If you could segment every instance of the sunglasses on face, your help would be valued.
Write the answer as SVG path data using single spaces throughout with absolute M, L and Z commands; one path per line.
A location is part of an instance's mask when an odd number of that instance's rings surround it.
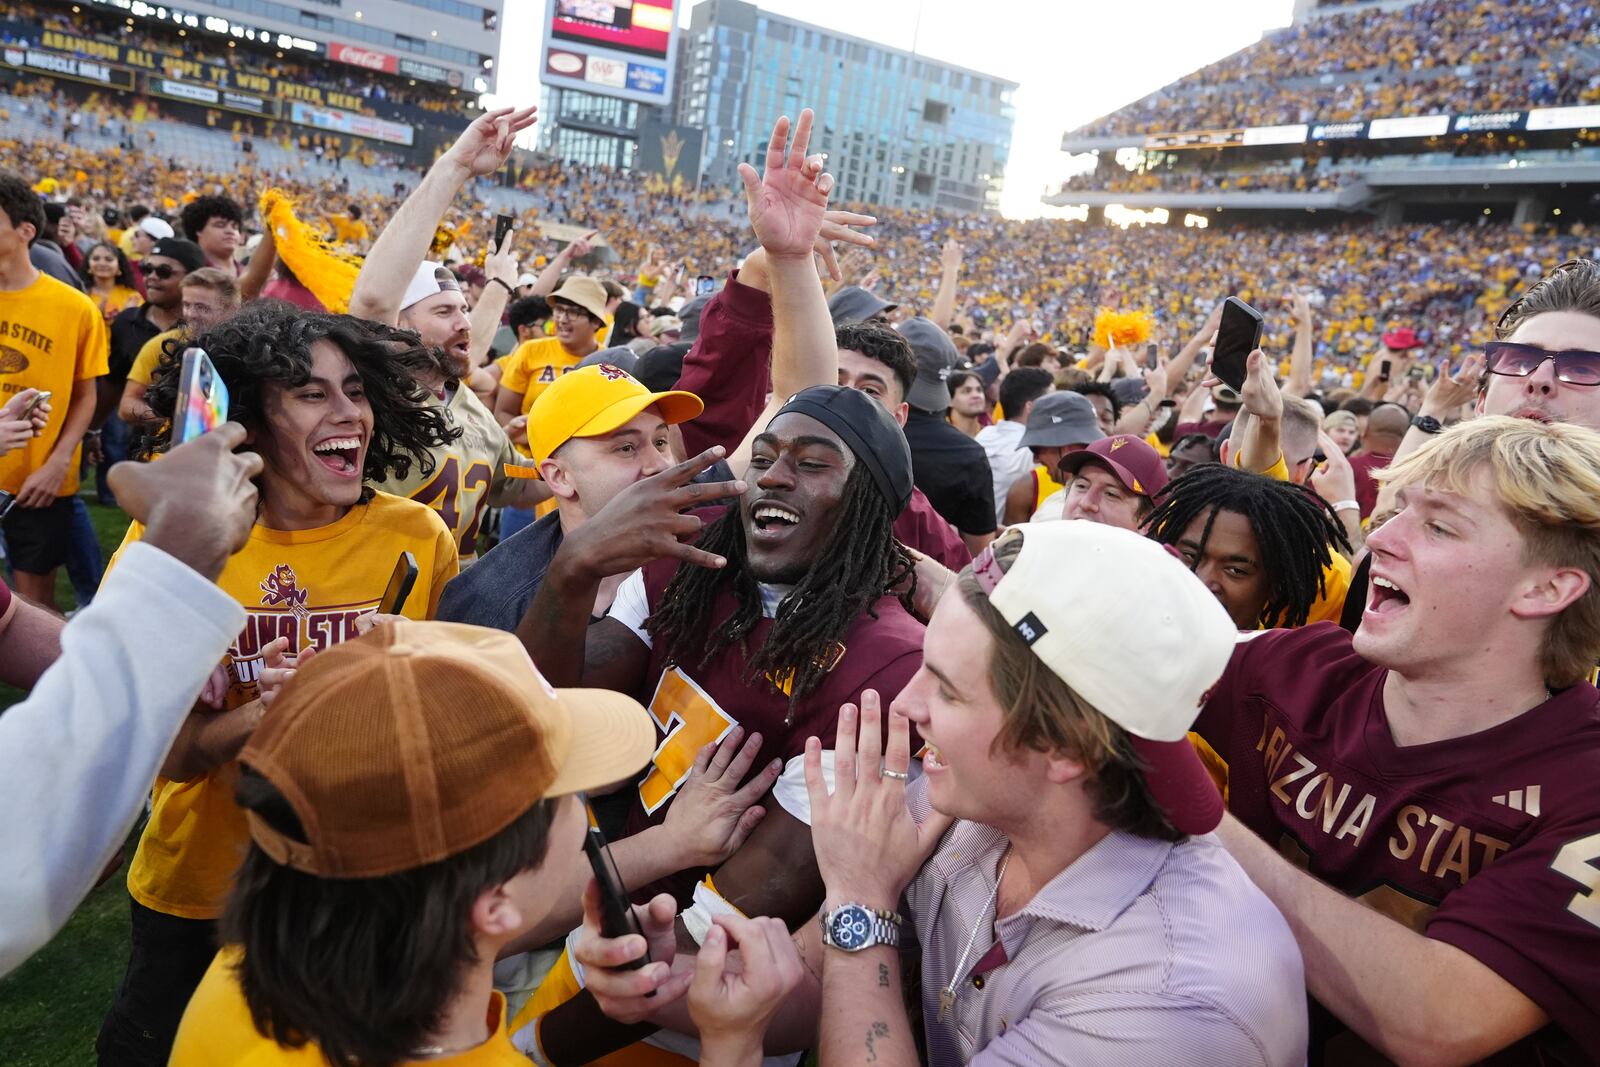
M 164 264 L 155 265 L 146 262 L 141 264 L 141 270 L 147 276 L 151 276 L 161 280 L 169 279 L 178 273 L 177 268 Z
M 1600 386 L 1600 353 L 1580 350 L 1552 351 L 1533 346 L 1507 342 L 1490 342 L 1485 347 L 1487 367 L 1491 373 L 1516 377 L 1526 377 L 1532 374 L 1547 360 L 1554 361 L 1556 380 L 1568 384 L 1582 386 Z

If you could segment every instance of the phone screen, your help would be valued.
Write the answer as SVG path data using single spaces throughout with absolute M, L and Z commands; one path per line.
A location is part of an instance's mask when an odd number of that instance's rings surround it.
M 642 933 L 634 914 L 626 890 L 605 839 L 586 796 L 580 794 L 579 799 L 583 803 L 588 822 L 584 848 L 600 890 L 602 911 L 602 932 L 607 939 Z M 649 961 L 648 948 L 645 955 L 622 965 L 624 969 L 637 969 Z
M 174 414 L 171 440 L 173 445 L 180 445 L 216 428 L 227 418 L 229 402 L 228 390 L 205 351 L 195 346 L 185 350 L 181 371 L 178 401 Z
M 711 295 L 715 290 L 715 277 L 707 275 L 699 275 L 696 280 L 695 295 L 698 296 Z
M 1263 328 L 1263 320 L 1261 314 L 1236 297 L 1229 297 L 1224 305 L 1210 367 L 1212 375 L 1236 390 L 1242 390 L 1246 374 L 1246 361 L 1251 351 L 1259 347 Z
M 514 216 L 500 213 L 497 217 L 493 245 L 493 249 L 498 252 L 504 250 L 504 243 L 506 236 L 514 226 Z
M 1381 361 L 1379 378 L 1383 381 L 1387 381 L 1391 378 L 1392 368 L 1392 364 L 1390 360 L 1386 359 Z
M 1159 347 L 1156 343 L 1147 345 L 1146 362 L 1147 369 L 1153 370 L 1157 369 L 1159 362 Z
M 414 555 L 409 551 L 402 551 L 377 610 L 382 614 L 396 614 L 403 605 L 408 597 L 418 575 L 418 565 Z

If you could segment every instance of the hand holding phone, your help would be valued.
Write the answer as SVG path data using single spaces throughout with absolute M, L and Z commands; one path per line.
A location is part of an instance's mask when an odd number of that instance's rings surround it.
M 583 846 L 598 885 L 601 899 L 601 932 L 607 939 L 616 939 L 633 934 L 644 935 L 635 916 L 624 885 L 587 797 L 579 795 L 589 824 Z M 642 956 L 617 966 L 629 970 L 638 969 L 650 961 L 648 948 Z
M 179 390 L 172 421 L 171 442 L 173 447 L 188 442 L 214 429 L 226 421 L 229 405 L 229 394 L 225 384 L 204 350 L 196 346 L 185 351 L 181 368 Z
M 1250 353 L 1259 347 L 1263 331 L 1263 315 L 1237 297 L 1229 296 L 1224 304 L 1210 366 L 1211 374 L 1236 391 L 1242 390 L 1247 373 L 1246 361 Z
M 1152 343 L 1147 345 L 1145 365 L 1146 369 L 1151 370 L 1157 369 L 1159 362 L 1159 345 Z
M 709 275 L 699 275 L 696 280 L 695 291 L 695 296 L 709 296 L 715 292 L 716 285 L 715 278 Z
M 378 607 L 377 612 L 383 615 L 391 615 L 399 613 L 413 587 L 418 574 L 418 566 L 415 556 L 409 551 L 402 551 Z

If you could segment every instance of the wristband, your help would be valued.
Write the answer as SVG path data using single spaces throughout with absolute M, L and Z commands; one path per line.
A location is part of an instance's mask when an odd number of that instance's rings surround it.
M 506 291 L 509 296 L 515 294 L 512 286 L 500 278 L 491 278 L 489 282 L 501 285 Z
M 1359 511 L 1360 507 L 1359 502 L 1354 499 L 1347 499 L 1335 502 L 1330 506 L 1335 512 L 1349 510 L 1354 510 Z

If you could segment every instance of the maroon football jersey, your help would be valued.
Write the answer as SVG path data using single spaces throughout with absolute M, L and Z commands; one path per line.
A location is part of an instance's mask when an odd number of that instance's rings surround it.
M 902 543 L 939 562 L 952 571 L 959 572 L 972 562 L 972 555 L 953 526 L 934 510 L 931 503 L 920 489 L 914 489 L 910 500 L 897 519 L 893 528 L 894 535 Z
M 816 736 L 831 750 L 835 738 L 839 708 L 844 703 L 858 703 L 864 689 L 877 690 L 885 710 L 920 667 L 924 627 L 893 597 L 884 597 L 874 607 L 877 618 L 864 613 L 852 622 L 844 637 L 842 654 L 819 687 L 792 708 L 782 680 L 746 681 L 748 658 L 737 643 L 722 648 L 706 666 L 669 664 L 659 641 L 652 648 L 649 676 L 658 680 L 647 704 L 662 739 L 653 761 L 638 785 L 626 828 L 629 835 L 661 821 L 701 747 L 726 735 L 736 724 L 763 736 L 756 767 L 802 755 L 807 737 Z M 646 593 L 652 612 L 679 565 L 673 560 L 662 560 L 644 568 Z M 653 892 L 667 891 L 685 903 L 703 872 L 688 870 L 651 888 Z M 725 590 L 719 593 L 709 628 L 714 632 L 736 608 L 732 593 Z M 747 638 L 746 646 L 753 655 L 769 634 L 773 620 L 762 619 Z
M 1228 763 L 1229 810 L 1265 840 L 1330 886 L 1480 960 L 1540 1006 L 1568 1036 L 1549 1028 L 1529 1040 L 1550 1052 L 1573 1041 L 1600 1062 L 1600 791 L 1600 693 L 1585 682 L 1510 721 L 1471 736 L 1407 747 L 1396 746 L 1387 723 L 1381 690 L 1387 672 L 1354 653 L 1350 633 L 1329 622 L 1292 630 L 1267 631 L 1242 642 L 1195 728 Z M 1569 1062 L 1560 1054 L 1532 1062 Z

